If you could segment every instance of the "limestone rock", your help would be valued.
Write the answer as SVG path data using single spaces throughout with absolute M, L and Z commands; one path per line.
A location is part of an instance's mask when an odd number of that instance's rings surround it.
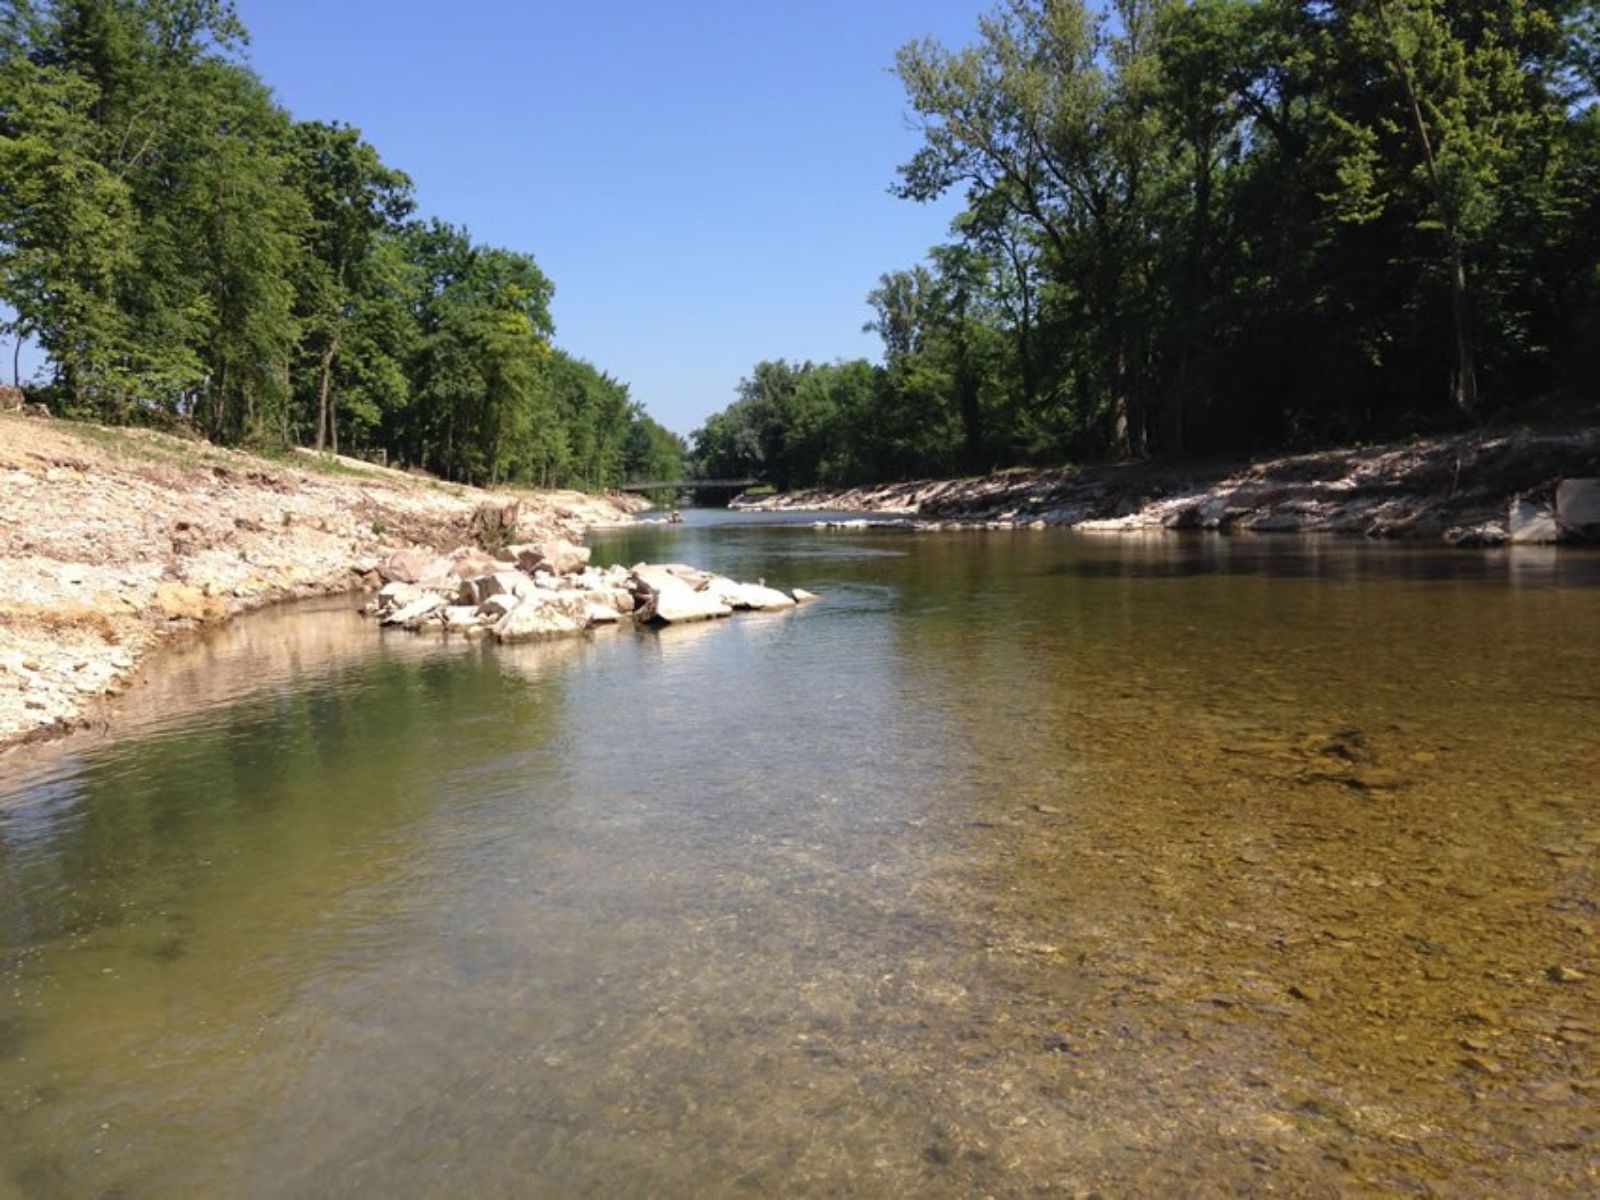
M 1474 526 L 1457 526 L 1447 529 L 1442 536 L 1449 545 L 1465 547 L 1489 547 L 1503 545 L 1508 539 L 1507 529 L 1498 522 L 1488 522 Z
M 561 539 L 556 539 L 533 545 L 516 547 L 517 553 L 516 560 L 523 570 L 531 574 L 537 570 L 542 569 L 558 576 L 571 574 L 584 568 L 588 564 L 592 550 Z
M 520 571 L 512 570 L 500 570 L 471 579 L 463 580 L 458 589 L 458 601 L 462 604 L 480 604 L 497 595 L 507 595 L 519 598 L 535 591 L 534 581 Z
M 434 592 L 426 592 L 404 606 L 396 608 L 381 618 L 381 625 L 408 625 L 414 622 L 418 622 L 447 605 L 446 597 Z
M 455 561 L 447 556 L 436 556 L 429 561 L 420 572 L 416 581 L 419 585 L 428 588 L 446 589 L 456 586 Z
M 395 581 L 384 585 L 378 593 L 377 604 L 379 609 L 391 609 L 403 607 L 418 599 L 423 591 L 414 584 L 400 581 Z
M 581 596 L 531 595 L 522 599 L 494 625 L 494 635 L 500 642 L 516 642 L 579 632 L 586 628 L 589 622 L 588 601 Z
M 456 578 L 467 579 L 491 573 L 501 568 L 501 562 L 492 555 L 474 547 L 465 547 L 453 551 L 449 557 L 452 563 L 450 571 Z
M 486 598 L 479 606 L 479 612 L 492 620 L 497 620 L 504 616 L 517 606 L 521 598 L 513 594 L 501 593 Z
M 705 589 L 735 610 L 772 611 L 794 607 L 797 601 L 788 594 L 760 584 L 741 583 L 715 576 Z
M 1536 504 L 1519 498 L 1512 501 L 1508 517 L 1509 540 L 1514 544 L 1544 543 L 1557 541 L 1560 532 L 1554 512 L 1549 506 Z
M 639 602 L 636 612 L 638 620 L 677 623 L 723 617 L 731 614 L 732 608 L 710 591 L 697 591 L 668 567 L 640 564 L 633 571 L 634 593 Z
M 201 621 L 218 620 L 226 615 L 226 607 L 221 598 L 209 596 L 201 589 L 189 584 L 169 581 L 158 584 L 155 598 L 157 606 L 168 620 L 192 620 Z
M 464 629 L 481 623 L 483 616 L 476 605 L 452 605 L 445 608 L 443 612 L 445 627 L 452 629 Z
M 423 572 L 436 556 L 424 549 L 414 547 L 397 551 L 389 556 L 378 568 L 380 574 L 388 581 L 398 581 L 413 584 L 418 582 Z
M 1564 479 L 1556 489 L 1556 514 L 1559 524 L 1566 530 L 1583 537 L 1600 537 L 1600 478 Z

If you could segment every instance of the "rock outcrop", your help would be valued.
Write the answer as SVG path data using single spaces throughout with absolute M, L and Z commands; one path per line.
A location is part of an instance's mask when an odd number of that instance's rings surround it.
M 426 581 L 450 581 L 458 564 L 471 560 L 457 551 L 422 564 L 410 557 L 386 564 L 384 571 L 401 570 L 425 582 L 412 583 L 397 578 L 385 584 L 364 610 L 385 626 L 472 636 L 491 636 L 501 642 L 517 642 L 573 634 L 596 626 L 632 623 L 668 625 L 727 617 L 735 611 L 779 611 L 818 597 L 800 588 L 788 593 L 760 582 L 740 582 L 683 564 L 638 564 L 631 568 L 589 566 L 589 550 L 564 541 L 514 549 L 520 566 L 514 570 L 502 564 L 489 573 L 431 586 Z
M 1335 533 L 1394 539 L 1440 539 L 1457 545 L 1492 546 L 1511 540 L 1570 540 L 1600 535 L 1600 428 L 1561 433 L 1462 436 L 1241 462 L 1145 463 L 1005 472 L 960 479 L 914 481 L 835 491 L 812 491 L 736 500 L 731 507 L 753 510 L 805 510 L 872 514 L 848 521 L 830 520 L 824 527 L 837 530 L 1074 528 L 1089 532 L 1205 531 L 1263 533 Z M 1514 532 L 1509 517 L 1515 500 L 1554 512 L 1554 533 L 1541 512 L 1529 512 Z

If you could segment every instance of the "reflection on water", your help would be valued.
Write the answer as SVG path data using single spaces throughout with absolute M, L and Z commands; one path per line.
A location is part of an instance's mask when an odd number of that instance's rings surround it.
M 0 1195 L 750 1195 L 1592 1194 L 1600 1172 L 1596 859 L 1600 852 L 1600 559 L 1581 555 L 1460 554 L 1327 540 L 824 533 L 723 517 L 721 523 L 618 531 L 596 545 L 602 560 L 677 559 L 827 594 L 821 605 L 726 623 L 509 648 L 376 635 L 344 607 L 257 616 L 175 655 L 129 698 L 112 734 L 30 752 L 0 773 Z

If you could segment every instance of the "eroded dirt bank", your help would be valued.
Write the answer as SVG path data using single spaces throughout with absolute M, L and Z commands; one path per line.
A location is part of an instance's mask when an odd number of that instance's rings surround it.
M 1565 433 L 1441 438 L 1402 445 L 1323 452 L 1241 464 L 1150 464 L 1005 472 L 965 479 L 911 482 L 838 491 L 806 491 L 734 503 L 743 508 L 898 513 L 952 523 L 1002 526 L 1052 525 L 1111 531 L 1196 528 L 1354 533 L 1383 537 L 1438 538 L 1465 544 L 1496 544 L 1512 537 L 1514 502 L 1523 501 L 1522 515 L 1529 523 L 1549 514 L 1562 479 L 1600 477 L 1600 428 Z
M 579 538 L 588 527 L 625 520 L 635 501 L 570 492 L 489 492 L 425 479 L 351 460 L 306 456 L 283 463 L 143 430 L 112 429 L 0 414 L 0 749 L 92 722 L 102 697 L 122 691 L 140 658 L 168 638 L 280 600 L 347 591 L 393 549 L 414 545 L 445 548 L 470 540 L 474 515 L 481 505 L 519 503 L 513 539 Z

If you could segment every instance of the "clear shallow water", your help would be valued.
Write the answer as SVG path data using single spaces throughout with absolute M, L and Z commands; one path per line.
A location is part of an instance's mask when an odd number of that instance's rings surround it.
M 0 1196 L 850 1195 L 1592 1194 L 1600 1171 L 1600 985 L 1596 905 L 1600 826 L 1600 559 L 1585 555 L 1460 553 L 1327 540 L 827 533 L 716 514 L 596 538 L 603 560 L 682 560 L 826 594 L 814 607 L 704 626 L 501 649 L 377 634 L 340 604 L 262 614 L 164 658 L 106 735 L 0 761 Z

